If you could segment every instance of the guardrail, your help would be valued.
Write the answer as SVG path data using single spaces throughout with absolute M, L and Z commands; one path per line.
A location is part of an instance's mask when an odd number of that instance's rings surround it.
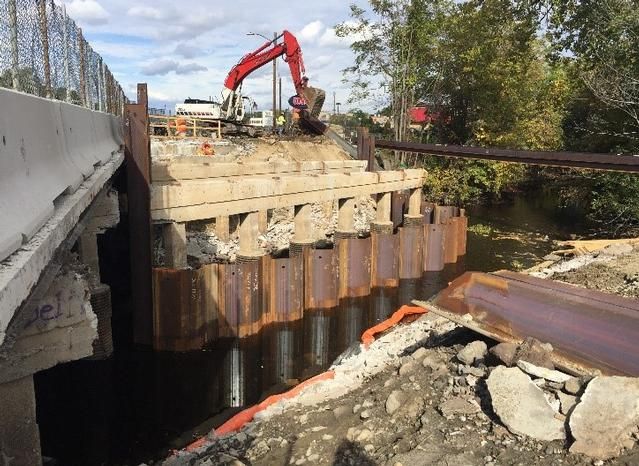
M 203 137 L 211 137 L 214 133 L 219 140 L 222 136 L 222 127 L 221 120 L 180 116 L 149 115 L 149 122 L 150 134 L 156 138 L 165 138 L 188 137 L 192 138 Z

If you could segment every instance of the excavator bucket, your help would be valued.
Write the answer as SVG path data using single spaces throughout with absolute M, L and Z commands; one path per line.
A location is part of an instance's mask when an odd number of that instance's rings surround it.
M 312 117 L 318 118 L 323 106 L 325 99 L 326 95 L 324 90 L 311 87 L 307 87 L 304 92 L 304 96 L 306 100 L 309 112 Z

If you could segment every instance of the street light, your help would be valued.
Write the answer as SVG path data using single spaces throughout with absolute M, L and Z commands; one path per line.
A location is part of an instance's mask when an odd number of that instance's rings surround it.
M 259 33 L 250 32 L 245 35 L 250 36 L 257 36 L 261 37 L 270 42 L 273 40 L 271 39 L 270 39 L 263 35 Z

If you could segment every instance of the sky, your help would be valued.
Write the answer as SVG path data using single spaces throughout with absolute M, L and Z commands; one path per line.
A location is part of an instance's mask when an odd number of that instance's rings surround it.
M 336 37 L 333 26 L 349 19 L 350 3 L 364 5 L 366 0 L 271 0 L 267 2 L 258 0 L 144 0 L 131 2 L 126 0 L 64 0 L 68 15 L 78 23 L 94 50 L 101 55 L 129 98 L 135 99 L 137 82 L 148 82 L 150 107 L 173 109 L 176 103 L 188 97 L 218 100 L 226 75 L 242 56 L 263 44 L 264 38 L 246 35 L 251 31 L 271 38 L 274 32 L 287 29 L 296 35 L 300 44 L 311 85 L 325 90 L 327 95 L 324 110 L 332 111 L 334 91 L 343 109 L 369 107 L 367 102 L 347 103 L 350 94 L 347 85 L 342 82 L 342 70 L 353 63 L 349 40 Z M 243 95 L 252 97 L 261 109 L 270 109 L 272 100 L 272 67 L 269 63 L 244 80 Z M 283 106 L 294 91 L 287 65 L 280 57 L 277 70 L 283 79 Z

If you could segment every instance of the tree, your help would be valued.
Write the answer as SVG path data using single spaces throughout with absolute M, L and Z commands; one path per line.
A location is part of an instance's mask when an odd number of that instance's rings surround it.
M 539 0 L 530 3 L 545 13 L 542 18 L 547 18 L 548 29 L 555 45 L 557 55 L 571 56 L 571 61 L 574 65 L 575 81 L 579 81 L 583 87 L 576 87 L 580 99 L 596 99 L 601 105 L 598 117 L 590 119 L 582 128 L 598 136 L 613 136 L 614 145 L 609 149 L 618 149 L 619 139 L 625 139 L 624 145 L 627 150 L 633 151 L 639 149 L 639 5 L 636 0 Z M 528 0 L 519 0 L 520 5 L 526 5 Z M 595 114 L 593 107 L 587 116 Z
M 370 0 L 370 12 L 351 4 L 351 21 L 347 21 L 336 26 L 336 34 L 340 37 L 349 37 L 354 39 L 351 47 L 355 55 L 354 65 L 344 70 L 346 81 L 351 83 L 353 90 L 352 100 L 360 100 L 369 98 L 380 88 L 390 105 L 395 139 L 402 141 L 408 140 L 410 123 L 409 110 L 414 105 L 419 77 L 423 81 L 425 76 L 433 74 L 432 60 L 428 53 L 429 46 L 436 41 L 443 17 L 450 3 L 446 0 Z

